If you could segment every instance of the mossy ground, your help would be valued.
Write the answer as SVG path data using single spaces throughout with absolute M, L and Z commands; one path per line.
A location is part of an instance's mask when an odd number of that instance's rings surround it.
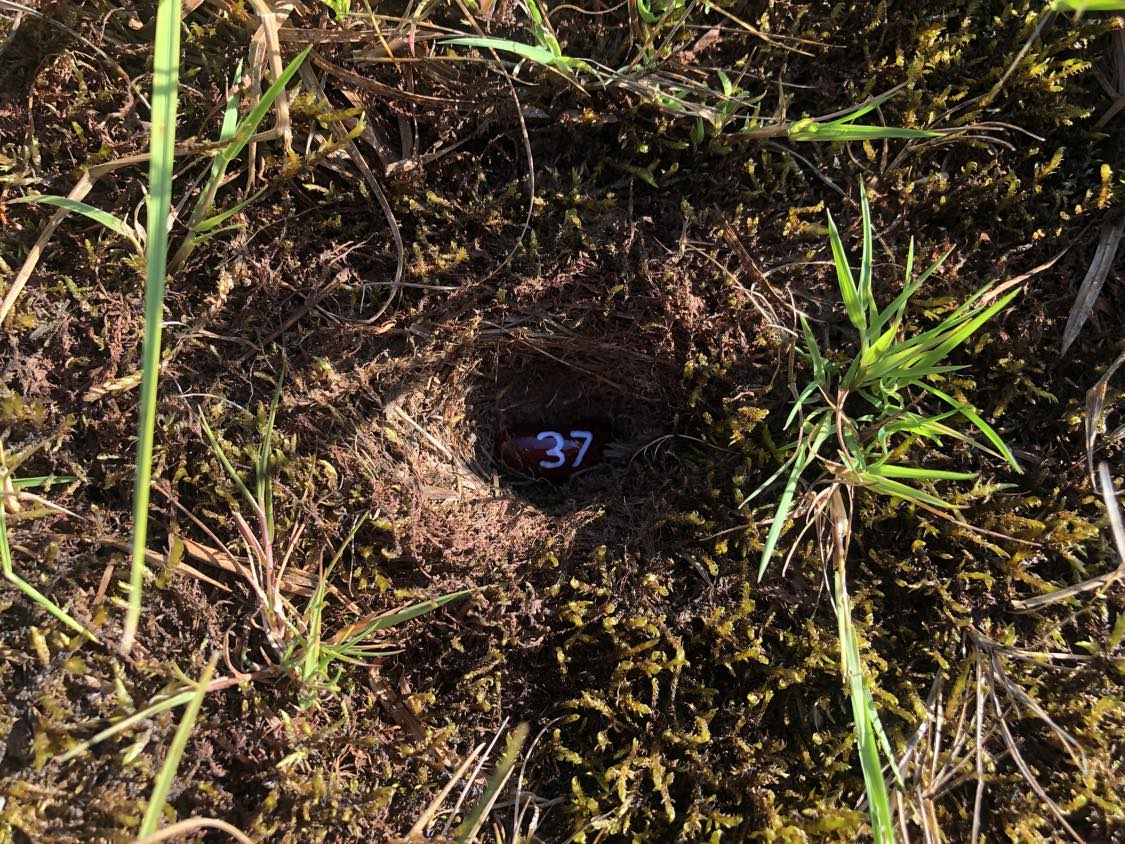
M 1083 427 L 1086 391 L 1121 350 L 1124 306 L 1117 268 L 1078 343 L 1060 358 L 1060 334 L 1104 222 L 1121 211 L 1121 115 L 1100 127 L 1121 18 L 1054 19 L 990 103 L 984 102 L 1038 22 L 1038 3 L 735 3 L 728 10 L 760 31 L 756 36 L 702 3 L 670 8 L 660 23 L 643 26 L 633 4 L 554 8 L 551 18 L 565 52 L 617 68 L 639 54 L 656 70 L 719 87 L 718 67 L 772 114 L 783 91 L 789 118 L 832 113 L 900 84 L 904 89 L 872 116 L 897 126 L 990 124 L 938 141 L 799 145 L 713 132 L 629 89 L 580 91 L 560 76 L 524 66 L 513 86 L 487 62 L 370 63 L 372 17 L 339 23 L 310 1 L 293 14 L 287 56 L 309 32 L 363 34 L 320 44 L 314 70 L 331 102 L 305 94 L 293 101 L 294 156 L 272 142 L 258 148 L 259 181 L 271 189 L 170 278 L 155 465 L 171 497 L 155 496 L 151 547 L 163 553 L 179 537 L 236 544 L 236 492 L 199 431 L 202 414 L 248 473 L 282 363 L 288 365 L 273 446 L 279 544 L 304 525 L 293 563 L 311 572 L 365 510 L 373 512 L 333 581 L 366 612 L 469 586 L 480 593 L 395 633 L 401 654 L 346 673 L 342 690 L 303 710 L 291 681 L 245 683 L 208 696 L 169 801 L 177 817 L 223 817 L 258 840 L 378 841 L 406 831 L 467 751 L 511 720 L 533 725 L 524 784 L 543 805 L 542 841 L 851 840 L 866 833 L 863 791 L 823 567 L 811 542 L 755 580 L 769 498 L 740 511 L 742 498 L 773 471 L 788 401 L 788 302 L 807 312 L 830 349 L 851 350 L 828 262 L 822 205 L 854 221 L 858 179 L 867 181 L 877 228 L 877 295 L 894 291 L 911 234 L 926 260 L 953 246 L 955 256 L 914 302 L 910 317 L 921 324 L 992 280 L 1021 274 L 1070 249 L 961 352 L 954 386 L 995 423 L 1027 469 L 1023 476 L 953 443 L 933 458 L 950 468 L 982 471 L 980 483 L 949 488 L 974 524 L 1012 540 L 962 530 L 901 504 L 860 496 L 848 576 L 865 658 L 891 743 L 901 754 L 925 722 L 943 765 L 976 709 L 977 665 L 991 660 L 1085 751 L 1084 774 L 1031 706 L 1005 706 L 1006 725 L 1037 780 L 1088 841 L 1125 838 L 1122 586 L 1025 614 L 1011 603 L 1113 568 L 1104 512 L 1087 476 Z M 111 643 L 119 639 L 130 515 L 142 283 L 123 245 L 93 223 L 73 216 L 59 229 L 5 327 L 0 422 L 7 454 L 43 443 L 19 474 L 76 476 L 42 494 L 76 516 L 30 508 L 9 517 L 17 570 Z M 81 643 L 12 588 L 0 596 L 0 841 L 130 841 L 176 723 L 169 712 L 71 762 L 54 758 L 110 720 L 134 711 L 225 648 L 239 671 L 261 666 L 264 641 L 242 580 L 207 568 L 225 589 L 155 566 L 135 654 Z M 104 57 L 40 18 L 5 11 L 0 69 L 0 191 L 66 193 L 85 166 L 147 149 L 147 115 Z M 641 452 L 558 488 L 497 478 L 489 446 L 501 424 L 599 412 Z M 226 85 L 257 23 L 250 4 L 209 1 L 186 16 L 180 137 L 213 138 Z M 987 724 L 982 833 L 990 840 L 1057 840 L 1062 828 L 1013 761 L 994 719 Z M 95 2 L 36 6 L 93 41 L 144 88 L 153 4 Z M 360 142 L 386 193 L 404 243 L 406 287 L 389 289 L 397 252 L 382 211 L 347 157 L 319 149 L 333 122 L 358 107 L 400 163 L 387 168 Z M 968 840 L 977 780 L 970 762 L 932 794 L 922 771 L 909 790 L 951 840 Z M 6 289 L 49 215 L 10 205 L 0 244 L 0 291 Z M 143 173 L 131 168 L 101 180 L 87 202 L 129 218 L 143 197 Z M 494 31 L 526 40 L 526 12 L 506 1 L 488 7 Z M 1081 656 L 1055 669 L 1004 655 L 1003 646 Z M 458 3 L 429 5 L 425 22 L 468 30 Z M 530 185 L 521 117 L 534 164 L 534 215 L 521 242 Z M 385 32 L 406 37 L 398 8 L 377 8 Z M 179 177 L 179 197 L 206 163 L 189 156 Z M 1120 483 L 1120 447 L 1104 449 Z

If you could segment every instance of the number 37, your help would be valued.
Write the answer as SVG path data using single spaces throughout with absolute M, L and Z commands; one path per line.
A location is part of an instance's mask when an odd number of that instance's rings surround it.
M 566 457 L 563 449 L 567 439 L 559 432 L 553 431 L 543 431 L 538 434 L 537 439 L 544 442 L 553 441 L 552 447 L 546 453 L 555 460 L 539 460 L 539 466 L 544 469 L 553 469 L 561 467 L 566 463 Z M 593 439 L 593 433 L 585 430 L 571 430 L 568 436 L 574 440 L 578 440 L 581 444 L 571 467 L 576 469 L 580 467 Z

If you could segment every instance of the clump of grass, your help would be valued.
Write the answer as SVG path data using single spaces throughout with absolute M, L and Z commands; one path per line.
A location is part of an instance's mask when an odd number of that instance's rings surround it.
M 348 623 L 329 635 L 324 634 L 324 619 L 332 573 L 368 517 L 363 513 L 336 551 L 328 566 L 318 573 L 314 591 L 303 611 L 298 613 L 280 591 L 285 569 L 293 553 L 292 543 L 278 564 L 274 551 L 276 544 L 271 473 L 272 440 L 284 374 L 284 370 L 276 385 L 255 462 L 253 492 L 235 468 L 209 424 L 201 417 L 203 432 L 219 462 L 241 494 L 257 526 L 256 532 L 238 511 L 233 518 L 252 561 L 247 579 L 259 606 L 263 630 L 278 660 L 273 669 L 296 680 L 300 690 L 299 704 L 303 707 L 314 706 L 322 695 L 337 693 L 345 665 L 365 665 L 376 658 L 401 652 L 386 648 L 383 639 L 387 630 L 434 611 L 451 602 L 469 596 L 474 590 L 460 590 L 384 613 L 371 614 Z
M 822 539 L 834 562 L 834 605 L 838 621 L 841 669 L 851 703 L 855 735 L 867 795 L 873 837 L 878 843 L 894 841 L 892 811 L 882 770 L 884 758 L 898 780 L 899 774 L 862 662 L 846 584 L 846 561 L 852 514 L 843 505 L 843 494 L 865 489 L 904 501 L 951 520 L 959 507 L 917 484 L 953 480 L 973 480 L 977 474 L 913 466 L 898 462 L 914 442 L 926 441 L 941 447 L 943 438 L 956 439 L 1003 459 L 1019 472 L 1014 456 L 994 429 L 969 405 L 939 388 L 935 382 L 964 367 L 947 363 L 950 354 L 1014 299 L 1020 290 L 985 286 L 932 329 L 907 336 L 904 327 L 905 310 L 913 294 L 943 265 L 951 249 L 915 278 L 913 239 L 909 247 L 902 291 L 882 310 L 873 294 L 873 231 L 865 188 L 860 184 L 862 247 L 858 278 L 854 274 L 836 224 L 828 213 L 829 239 L 840 293 L 849 319 L 857 334 L 858 349 L 852 358 L 823 355 L 804 314 L 799 319 L 812 378 L 797 395 L 784 429 L 796 426 L 797 439 L 783 449 L 789 455 L 780 468 L 743 502 L 743 506 L 783 475 L 787 475 L 761 554 L 758 577 L 764 574 L 790 517 L 804 513 L 821 528 Z M 989 445 L 948 425 L 958 415 L 972 424 Z M 814 463 L 822 471 L 800 497 L 797 488 Z M 923 413 L 922 402 L 931 396 L 949 408 L 939 413 Z
M 937 386 L 941 378 L 965 367 L 945 363 L 950 354 L 1014 299 L 1020 290 L 986 285 L 934 327 L 908 337 L 903 331 L 906 306 L 925 281 L 941 267 L 952 249 L 915 277 L 913 239 L 909 245 L 903 290 L 881 311 L 872 291 L 873 236 L 868 201 L 861 185 L 862 249 L 858 280 L 853 273 L 834 219 L 828 214 L 829 236 L 840 293 L 849 319 L 857 334 L 858 351 L 849 361 L 823 355 L 805 316 L 799 318 L 812 378 L 798 394 L 784 426 L 788 431 L 796 424 L 796 439 L 781 450 L 788 455 L 780 469 L 741 503 L 743 507 L 782 476 L 788 474 L 760 556 L 759 579 L 763 576 L 788 520 L 795 515 L 822 511 L 828 499 L 817 493 L 816 484 L 839 483 L 901 499 L 948 519 L 959 507 L 912 483 L 975 479 L 976 474 L 906 465 L 893 460 L 905 442 L 927 441 L 941 447 L 943 438 L 956 439 L 1005 460 L 1017 473 L 1021 467 L 995 430 L 969 405 Z M 951 419 L 960 416 L 973 425 L 989 445 L 950 426 Z M 815 465 L 822 471 L 808 491 L 798 497 L 798 488 L 806 472 Z M 938 400 L 949 408 L 940 414 L 919 412 L 926 397 Z M 853 410 L 847 400 L 858 397 L 860 410 Z M 833 454 L 827 449 L 830 438 L 837 443 Z
M 232 92 L 226 103 L 219 138 L 219 146 L 214 156 L 210 172 L 187 220 L 188 231 L 170 264 L 173 269 L 182 265 L 198 245 L 221 231 L 221 225 L 260 198 L 265 188 L 218 213 L 212 208 L 219 189 L 225 181 L 228 168 L 250 142 L 264 118 L 297 72 L 312 49 L 311 45 L 293 58 L 249 112 L 239 119 L 238 108 L 241 92 L 237 85 L 232 86 Z M 236 81 L 241 74 L 241 63 L 235 73 Z

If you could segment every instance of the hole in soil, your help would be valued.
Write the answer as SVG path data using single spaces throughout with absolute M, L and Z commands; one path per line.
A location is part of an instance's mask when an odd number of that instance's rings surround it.
M 672 365 L 601 340 L 569 336 L 540 335 L 534 338 L 507 338 L 488 353 L 467 396 L 464 428 L 472 433 L 472 464 L 480 479 L 499 482 L 500 486 L 539 507 L 550 508 L 582 506 L 603 497 L 621 478 L 631 456 L 645 444 L 670 431 L 675 402 L 669 391 L 678 388 L 679 378 Z M 537 453 L 522 452 L 524 465 L 514 464 L 511 441 L 503 454 L 499 447 L 504 439 L 523 434 L 523 445 L 539 439 Z

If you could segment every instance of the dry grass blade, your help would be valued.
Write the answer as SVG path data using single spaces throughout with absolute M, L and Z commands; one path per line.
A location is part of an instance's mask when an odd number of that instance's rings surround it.
M 465 758 L 446 784 L 427 806 L 416 822 L 404 838 L 396 840 L 393 844 L 413 844 L 427 840 L 426 830 L 436 817 L 450 793 L 459 784 L 478 757 L 485 749 L 485 744 L 481 743 Z
M 1029 611 L 1075 597 L 1084 593 L 1101 589 L 1125 578 L 1125 532 L 1120 507 L 1117 502 L 1108 465 L 1103 462 L 1098 466 L 1098 482 L 1095 486 L 1101 491 L 1109 522 L 1111 536 L 1114 542 L 1119 562 L 1117 567 L 1101 575 L 1093 577 L 1074 585 L 1020 601 L 1012 601 L 1012 608 L 1018 611 Z
M 1065 327 L 1060 352 L 1063 356 L 1077 338 L 1084 325 L 1092 313 L 1103 285 L 1113 265 L 1114 259 L 1125 229 L 1125 215 L 1119 215 L 1117 219 L 1103 224 L 1094 257 L 1084 278 Z
M 1125 106 L 1125 30 L 1118 29 L 1114 34 L 1111 49 L 1111 72 L 1109 76 L 1099 73 L 1098 78 L 1106 92 L 1113 100 L 1111 105 L 1095 124 L 1095 128 L 1101 128 L 1108 124 Z
M 178 838 L 203 829 L 213 829 L 225 833 L 241 844 L 254 844 L 253 840 L 231 824 L 215 818 L 189 818 L 170 825 L 154 833 L 137 838 L 133 844 L 153 844 Z
M 1085 841 L 1071 825 L 1062 809 L 1047 793 L 1022 755 L 1007 722 L 1005 709 L 1001 706 L 996 690 L 996 678 L 999 667 L 997 655 L 993 652 L 990 656 L 990 670 L 986 672 L 989 693 L 1000 730 L 1012 759 L 1026 782 L 1054 815 L 1064 829 L 1078 842 Z
M 251 59 L 248 68 L 251 79 L 249 94 L 249 109 L 253 109 L 261 95 L 261 81 L 264 62 L 268 61 L 276 80 L 284 70 L 280 49 L 279 30 L 295 8 L 292 2 L 280 2 L 274 9 L 264 0 L 252 0 L 252 5 L 261 23 L 251 42 Z M 256 140 L 283 138 L 286 152 L 291 152 L 291 131 L 287 95 L 283 90 L 277 100 L 275 126 L 260 138 L 255 137 L 248 145 L 247 194 L 252 192 L 256 170 Z
M 1087 459 L 1087 466 L 1092 486 L 1097 487 L 1094 470 L 1094 458 L 1097 436 L 1103 424 L 1104 405 L 1109 384 L 1116 372 L 1125 362 L 1125 351 L 1122 351 L 1088 392 L 1086 398 L 1085 430 Z
M 353 140 L 348 137 L 348 128 L 339 121 L 333 121 L 332 126 L 333 132 L 340 141 L 344 142 L 347 154 L 369 187 L 387 223 L 395 244 L 396 254 L 396 269 L 385 300 L 379 308 L 372 316 L 361 319 L 365 323 L 377 322 L 389 308 L 400 291 L 405 265 L 405 246 L 400 229 L 386 195 L 366 160 Z M 312 69 L 303 65 L 300 71 L 302 81 L 308 89 L 322 100 L 328 100 Z M 315 62 L 316 56 L 314 51 L 313 56 Z
M 837 615 L 840 646 L 840 661 L 844 682 L 850 696 L 855 733 L 855 741 L 860 760 L 869 812 L 872 836 L 877 844 L 890 844 L 894 841 L 893 818 L 887 787 L 883 776 L 880 755 L 881 748 L 898 779 L 899 771 L 878 715 L 859 652 L 858 636 L 851 618 L 851 606 L 846 587 L 846 559 L 851 537 L 851 511 L 844 506 L 840 485 L 834 485 L 829 500 L 829 528 L 831 551 L 835 572 L 834 604 Z
M 482 825 L 495 804 L 500 792 L 508 781 L 511 775 L 528 734 L 528 724 L 520 723 L 507 739 L 505 749 L 480 798 L 469 815 L 454 833 L 454 839 L 459 844 L 469 844 L 474 841 Z
M 15 573 L 13 560 L 8 536 L 6 511 L 10 500 L 13 504 L 18 500 L 14 491 L 10 496 L 4 491 L 11 483 L 2 448 L 0 448 L 0 502 L 0 573 L 5 580 L 69 628 L 91 641 L 97 642 L 98 638 L 83 625 L 72 617 L 29 583 Z
M 982 734 L 984 715 L 984 694 L 982 656 L 978 649 L 975 655 L 975 678 L 976 682 L 975 691 L 976 708 L 975 729 L 975 751 L 974 755 L 976 782 L 974 798 L 973 824 L 970 841 L 974 844 L 979 840 L 979 836 L 984 790 L 984 771 Z
M 1107 464 L 1103 462 L 1099 466 L 1099 478 L 1101 482 L 1101 491 L 1109 519 L 1111 530 L 1119 560 L 1119 569 L 1125 569 L 1125 526 L 1112 484 L 1112 478 Z
M 293 3 L 279 3 L 276 11 L 264 0 L 251 0 L 251 4 L 261 20 L 261 28 L 259 32 L 262 36 L 267 59 L 274 79 L 279 78 L 283 74 L 284 66 L 281 54 L 279 35 L 280 20 L 284 20 L 293 11 Z M 291 148 L 292 132 L 290 121 L 287 95 L 283 89 L 276 101 L 276 120 L 275 129 L 283 139 L 287 151 Z

